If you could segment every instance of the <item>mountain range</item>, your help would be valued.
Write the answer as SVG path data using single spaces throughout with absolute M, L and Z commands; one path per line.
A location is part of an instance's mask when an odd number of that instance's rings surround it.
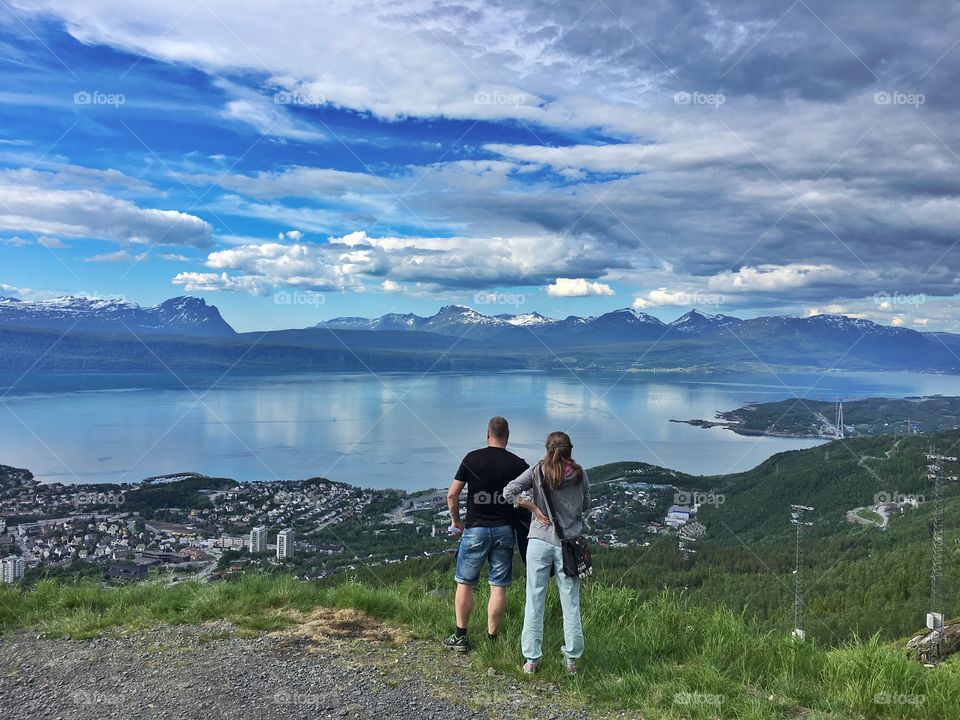
M 692 310 L 670 323 L 628 307 L 589 317 L 549 318 L 538 313 L 486 314 L 462 305 L 443 306 L 435 315 L 389 314 L 375 318 L 339 317 L 304 329 L 238 333 L 221 317 L 219 310 L 198 297 L 174 297 L 150 308 L 123 301 L 65 297 L 42 302 L 0 298 L 0 351 L 8 368 L 31 367 L 60 371 L 154 370 L 167 367 L 207 369 L 233 368 L 257 371 L 378 369 L 396 371 L 507 369 L 598 371 L 662 370 L 681 371 L 768 371 L 772 368 L 960 372 L 960 335 L 922 332 L 839 315 L 817 315 L 809 317 L 772 316 L 747 319 Z
M 622 308 L 597 316 L 586 317 L 570 316 L 564 319 L 553 319 L 537 313 L 486 315 L 466 306 L 450 305 L 441 308 L 435 315 L 424 317 L 413 314 L 388 314 L 372 319 L 360 317 L 341 317 L 318 323 L 317 328 L 339 330 L 429 332 L 474 338 L 516 340 L 526 335 L 554 338 L 564 337 L 575 343 L 596 341 L 619 342 L 703 337 L 722 334 L 742 337 L 789 336 L 832 336 L 853 334 L 899 341 L 923 339 L 924 335 L 911 329 L 886 326 L 866 320 L 837 315 L 817 315 L 801 318 L 786 316 L 771 316 L 745 320 L 724 314 L 707 314 L 693 309 L 670 323 L 665 323 L 655 316 L 630 308 Z
M 806 317 L 772 316 L 744 319 L 722 314 L 709 314 L 693 309 L 670 323 L 632 308 L 622 308 L 596 316 L 555 319 L 536 313 L 486 315 L 463 305 L 447 305 L 428 318 L 412 314 L 389 314 L 377 318 L 341 317 L 319 323 L 315 328 L 341 332 L 384 332 L 412 334 L 432 333 L 477 341 L 491 347 L 504 347 L 552 356 L 554 362 L 577 369 L 680 368 L 692 369 L 741 368 L 767 369 L 779 366 L 874 370 L 928 370 L 954 372 L 960 369 L 960 336 L 943 333 L 925 334 L 907 328 L 886 326 L 869 320 L 826 314 Z
M 9 297 L 0 297 L 0 326 L 54 329 L 64 331 L 151 334 L 155 333 L 212 337 L 228 337 L 236 335 L 235 331 L 222 317 L 218 309 L 195 297 L 174 297 L 152 307 L 145 307 L 119 299 L 95 299 L 71 296 L 65 296 L 49 300 L 37 301 L 24 301 Z

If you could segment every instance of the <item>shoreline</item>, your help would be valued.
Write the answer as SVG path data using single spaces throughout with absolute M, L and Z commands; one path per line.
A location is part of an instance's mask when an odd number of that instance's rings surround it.
M 831 440 L 835 438 L 821 434 L 807 434 L 780 432 L 765 430 L 757 430 L 739 427 L 736 422 L 728 421 L 711 421 L 699 419 L 683 420 L 670 418 L 669 423 L 685 424 L 704 429 L 721 428 L 731 431 L 739 435 L 749 437 L 766 437 L 788 439 Z

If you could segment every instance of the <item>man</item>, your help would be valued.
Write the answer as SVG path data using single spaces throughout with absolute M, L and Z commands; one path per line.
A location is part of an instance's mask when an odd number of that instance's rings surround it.
M 512 582 L 512 563 L 518 518 L 514 507 L 505 501 L 502 494 L 504 487 L 528 468 L 527 462 L 505 449 L 509 438 L 509 427 L 506 419 L 497 416 L 490 419 L 487 430 L 487 447 L 470 452 L 463 459 L 448 492 L 447 501 L 453 528 L 462 532 L 457 558 L 455 579 L 457 584 L 455 600 L 456 633 L 443 641 L 446 647 L 462 652 L 468 651 L 470 647 L 467 635 L 469 620 L 474 604 L 473 591 L 485 562 L 489 565 L 490 597 L 487 610 L 487 631 L 489 639 L 496 639 L 506 608 L 506 590 Z M 466 519 L 460 522 L 459 497 L 465 486 L 467 490 Z

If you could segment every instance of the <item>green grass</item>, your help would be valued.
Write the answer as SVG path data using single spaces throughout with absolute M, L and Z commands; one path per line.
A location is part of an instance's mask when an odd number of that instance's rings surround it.
M 897 649 L 874 640 L 831 649 L 810 642 L 798 644 L 779 632 L 762 632 L 731 611 L 701 608 L 675 593 L 664 593 L 644 603 L 631 590 L 586 582 L 582 601 L 587 650 L 581 673 L 571 680 L 563 676 L 559 647 L 562 641 L 557 596 L 552 592 L 548 606 L 542 671 L 532 682 L 552 681 L 560 683 L 563 701 L 609 710 L 627 710 L 647 718 L 873 718 L 947 718 L 960 706 L 960 663 L 948 662 L 936 670 L 924 669 Z M 244 576 L 236 581 L 209 585 L 186 583 L 171 587 L 150 583 L 110 589 L 88 581 L 67 586 L 46 580 L 29 589 L 0 587 L 0 631 L 26 627 L 50 636 L 92 637 L 109 628 L 142 629 L 161 623 L 194 624 L 225 618 L 247 632 L 278 629 L 290 624 L 289 611 L 323 606 L 355 608 L 404 627 L 415 636 L 438 639 L 452 630 L 452 601 L 427 594 L 431 589 L 452 590 L 448 574 L 437 574 L 380 586 L 354 581 L 328 585 L 303 583 L 286 576 Z M 499 677 L 522 681 L 518 640 L 522 618 L 522 582 L 511 590 L 508 616 L 500 644 L 486 643 L 482 631 L 468 660 L 477 673 L 478 689 L 490 686 L 486 668 L 495 667 Z M 479 611 L 487 590 L 479 590 Z
M 867 508 L 865 508 L 858 511 L 857 515 L 864 519 L 877 524 L 880 524 L 884 521 L 881 515 Z

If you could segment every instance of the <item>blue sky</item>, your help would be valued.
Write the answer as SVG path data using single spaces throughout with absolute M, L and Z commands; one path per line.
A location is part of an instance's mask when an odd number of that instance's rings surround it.
M 960 330 L 956 309 L 960 223 L 960 144 L 952 79 L 960 62 L 960 18 L 949 9 L 888 1 L 845 5 L 811 2 L 686 3 L 682 8 L 639 8 L 630 2 L 568 3 L 550 7 L 522 3 L 273 3 L 172 0 L 147 9 L 115 0 L 15 2 L 0 2 L 0 294 L 31 300 L 63 295 L 120 296 L 148 306 L 180 293 L 203 296 L 238 329 L 301 327 L 332 316 L 411 311 L 428 315 L 445 303 L 463 303 L 491 313 L 536 311 L 553 316 L 586 315 L 629 305 L 669 320 L 691 308 L 740 315 L 835 312 L 924 329 Z

